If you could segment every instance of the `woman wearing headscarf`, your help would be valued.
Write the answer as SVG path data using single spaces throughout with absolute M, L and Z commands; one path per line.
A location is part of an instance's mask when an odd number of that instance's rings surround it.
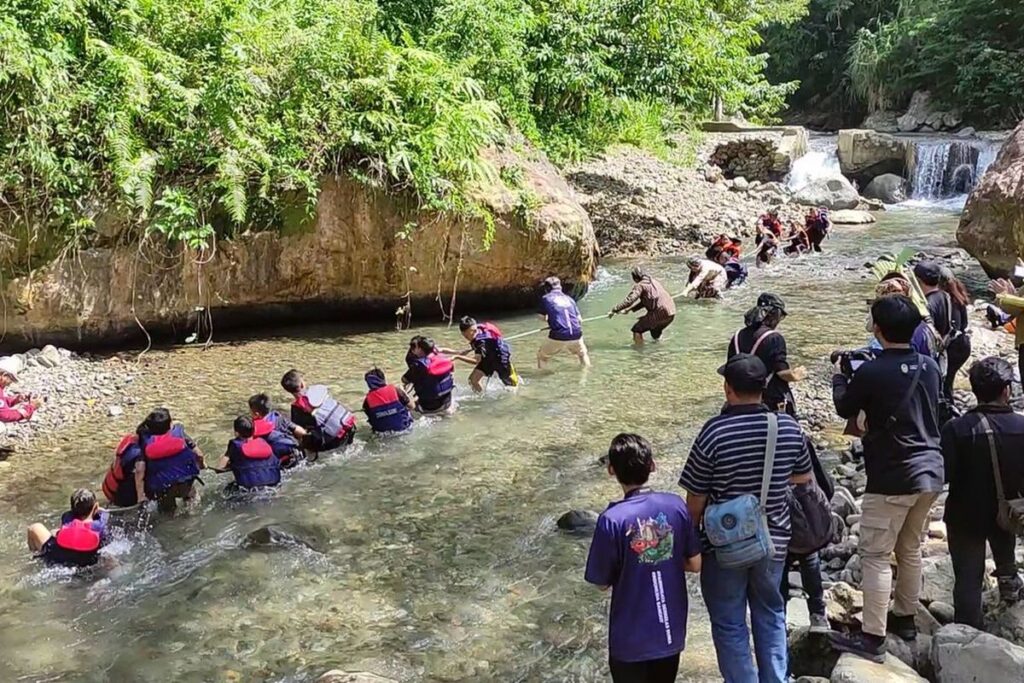
M 676 313 L 676 305 L 671 296 L 661 283 L 652 277 L 642 267 L 638 266 L 632 269 L 631 275 L 634 285 L 624 300 L 608 313 L 609 318 L 619 313 L 634 312 L 644 309 L 646 313 L 632 326 L 633 342 L 637 347 L 644 344 L 644 332 L 649 332 L 654 340 L 659 340 L 663 332 L 674 320 Z

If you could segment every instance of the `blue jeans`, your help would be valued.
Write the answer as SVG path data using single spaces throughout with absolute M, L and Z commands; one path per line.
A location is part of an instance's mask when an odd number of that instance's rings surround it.
M 784 561 L 765 560 L 749 569 L 723 569 L 717 563 L 713 552 L 703 555 L 701 578 L 702 594 L 711 619 L 713 639 L 721 675 L 726 683 L 785 683 L 787 675 L 787 640 L 785 616 L 785 603 L 779 589 L 784 569 Z M 750 638 L 746 617 L 749 604 L 757 669 L 751 657 Z

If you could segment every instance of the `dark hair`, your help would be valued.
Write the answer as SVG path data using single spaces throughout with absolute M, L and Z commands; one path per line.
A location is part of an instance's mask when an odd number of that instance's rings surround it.
M 631 433 L 620 433 L 612 440 L 608 453 L 608 461 L 615 474 L 618 481 L 625 485 L 641 485 L 646 483 L 653 468 L 653 458 L 651 446 L 645 438 L 639 435 Z
M 294 368 L 285 373 L 281 380 L 281 385 L 284 390 L 291 394 L 295 394 L 300 390 L 302 382 L 302 376 L 300 372 Z
M 979 403 L 990 403 L 999 399 L 1005 388 L 1012 383 L 1013 368 L 1008 361 L 998 357 L 988 357 L 974 363 L 971 367 L 969 373 L 969 378 L 972 390 Z
M 950 276 L 941 278 L 940 287 L 949 294 L 954 303 L 961 306 L 967 306 L 971 303 L 968 291 L 961 281 L 954 276 Z
M 366 376 L 372 376 L 377 378 L 382 381 L 386 381 L 386 376 L 383 370 L 376 366 L 369 370 L 366 374 Z
M 917 307 L 911 299 L 905 296 L 897 294 L 880 298 L 874 302 L 871 308 L 871 314 L 874 324 L 878 326 L 885 340 L 894 344 L 905 344 L 910 342 L 916 329 L 922 321 L 922 317 Z
M 634 282 L 640 282 L 643 278 L 647 276 L 646 270 L 641 266 L 637 266 L 632 269 L 631 273 L 631 277 Z
M 561 288 L 561 283 L 560 279 L 556 276 L 549 276 L 543 280 L 542 287 L 545 292 L 550 292 Z
M 410 341 L 410 348 L 418 348 L 428 354 L 434 351 L 435 347 L 435 342 L 430 338 L 420 335 L 415 335 Z
M 240 437 L 249 438 L 253 436 L 254 430 L 253 419 L 249 416 L 240 416 L 235 419 L 233 424 L 234 430 Z
M 171 429 L 172 423 L 172 418 L 168 409 L 161 407 L 153 410 L 139 427 L 139 432 L 151 435 L 159 435 L 167 433 Z
M 460 331 L 465 331 L 477 325 L 477 321 L 473 318 L 469 316 L 463 316 L 459 321 L 459 327 Z
M 94 493 L 90 489 L 81 488 L 74 491 L 70 498 L 70 508 L 72 515 L 75 519 L 82 520 L 89 516 L 95 508 L 96 504 L 96 498 Z
M 272 404 L 269 396 L 265 393 L 259 393 L 249 398 L 248 403 L 249 408 L 253 413 L 262 417 L 267 416 L 272 409 Z

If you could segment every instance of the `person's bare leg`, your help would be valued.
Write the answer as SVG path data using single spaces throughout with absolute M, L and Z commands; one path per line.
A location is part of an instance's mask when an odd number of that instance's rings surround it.
M 579 343 L 579 347 L 578 356 L 580 360 L 581 366 L 584 368 L 591 368 L 591 363 L 588 350 L 585 344 L 581 339 Z
M 643 346 L 645 342 L 644 338 L 642 333 L 633 333 L 633 344 L 638 347 Z
M 477 369 L 474 369 L 469 376 L 469 381 L 475 393 L 481 393 L 485 390 L 481 380 L 485 377 L 484 373 Z
M 52 535 L 45 525 L 38 523 L 34 523 L 27 528 L 27 543 L 31 552 L 38 553 L 46 542 Z

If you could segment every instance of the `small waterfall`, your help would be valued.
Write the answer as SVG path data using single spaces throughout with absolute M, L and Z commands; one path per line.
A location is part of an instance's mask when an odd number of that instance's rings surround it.
M 935 201 L 969 194 L 995 157 L 1000 145 L 986 140 L 927 140 L 915 143 L 913 176 L 911 180 L 911 195 L 914 200 Z
M 840 164 L 837 151 L 837 138 L 833 136 L 823 136 L 810 139 L 809 151 L 794 162 L 790 174 L 787 184 L 789 188 L 795 191 L 815 180 L 825 178 L 829 178 L 841 175 Z

